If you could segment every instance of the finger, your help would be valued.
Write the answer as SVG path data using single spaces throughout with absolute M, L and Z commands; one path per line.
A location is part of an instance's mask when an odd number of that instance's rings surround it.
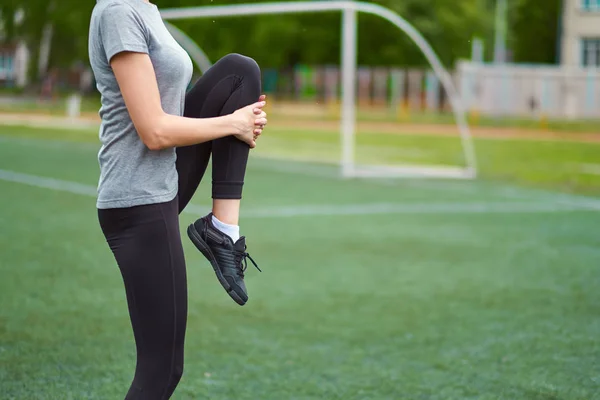
M 259 101 L 261 101 L 261 102 L 266 100 L 266 95 L 262 94 L 264 95 L 262 95 L 259 97 Z
M 256 118 L 266 118 L 267 114 L 263 110 L 259 109 L 255 109 L 254 112 L 256 116 Z
M 266 105 L 266 101 L 260 101 L 258 102 L 253 104 L 252 107 L 253 109 L 257 108 L 261 109 Z
M 256 147 L 256 143 L 253 139 L 252 141 L 250 141 L 249 146 L 250 148 L 254 148 Z
M 262 132 L 262 128 L 259 128 L 254 130 L 254 135 L 260 135 Z
M 255 125 L 263 125 L 263 126 L 267 124 L 267 119 L 265 118 L 260 118 L 255 120 Z

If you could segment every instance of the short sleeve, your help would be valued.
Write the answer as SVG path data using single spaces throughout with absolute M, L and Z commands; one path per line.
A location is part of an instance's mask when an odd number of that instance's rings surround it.
M 107 60 L 110 61 L 116 54 L 127 51 L 142 53 L 148 53 L 148 36 L 146 28 L 141 18 L 132 7 L 125 3 L 114 3 L 106 7 L 103 11 L 100 18 L 100 33 L 102 44 L 106 53 Z

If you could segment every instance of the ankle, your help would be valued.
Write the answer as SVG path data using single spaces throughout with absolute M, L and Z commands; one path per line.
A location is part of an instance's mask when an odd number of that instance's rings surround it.
M 226 215 L 218 214 L 214 212 L 213 213 L 213 217 L 215 218 L 222 223 L 230 225 L 238 226 L 239 222 L 237 218 L 233 218 Z
M 214 216 L 220 221 L 226 224 L 233 225 L 239 225 L 239 212 L 241 200 L 237 199 L 214 199 L 212 211 Z
M 233 243 L 235 243 L 239 240 L 240 236 L 240 230 L 238 225 L 234 224 L 229 224 L 222 221 L 213 214 L 212 217 L 212 224 L 216 229 L 230 237 Z

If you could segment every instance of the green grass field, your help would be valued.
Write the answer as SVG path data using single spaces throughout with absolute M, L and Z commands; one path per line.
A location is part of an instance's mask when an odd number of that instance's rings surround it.
M 581 166 L 600 164 L 600 145 L 588 143 L 512 140 L 476 140 L 482 175 L 477 181 L 397 180 L 342 180 L 333 165 L 301 162 L 290 158 L 336 160 L 339 149 L 335 132 L 291 130 L 266 132 L 250 162 L 243 206 L 242 233 L 249 237 L 249 251 L 265 272 L 248 272 L 250 302 L 243 308 L 234 304 L 218 284 L 209 265 L 183 235 L 188 267 L 189 317 L 186 345 L 186 371 L 174 399 L 306 400 L 311 399 L 484 399 L 583 400 L 600 399 L 600 176 L 582 171 Z M 98 178 L 96 132 L 23 128 L 0 126 L 0 381 L 0 399 L 118 399 L 124 397 L 134 369 L 134 348 L 121 277 L 97 224 L 93 191 Z M 428 136 L 360 134 L 358 157 L 363 161 L 461 162 L 457 139 Z M 182 227 L 204 212 L 210 204 L 208 178 L 181 220 Z

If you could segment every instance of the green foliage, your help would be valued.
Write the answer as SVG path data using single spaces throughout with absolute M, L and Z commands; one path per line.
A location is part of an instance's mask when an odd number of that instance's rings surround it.
M 527 63 L 548 63 L 552 64 L 557 62 L 557 51 L 558 29 L 561 10 L 561 0 L 549 0 L 545 1 L 543 6 L 540 6 L 539 0 L 514 0 L 508 3 L 511 5 L 510 14 L 510 40 L 515 62 Z
M 288 67 L 299 63 L 312 64 L 338 64 L 340 57 L 340 36 L 341 20 L 339 12 L 290 15 L 193 19 L 174 22 L 200 44 L 213 61 L 230 52 L 243 53 L 253 57 L 264 67 Z M 488 60 L 493 47 L 494 9 L 495 0 L 375 0 L 373 1 L 398 13 L 415 26 L 432 45 L 446 66 L 452 67 L 456 59 L 470 57 L 471 39 L 475 36 L 484 38 Z M 51 23 L 54 28 L 51 58 L 51 66 L 69 66 L 75 61 L 87 61 L 87 39 L 90 15 L 95 1 L 4 0 L 0 6 L 7 41 L 16 36 L 24 37 L 34 50 L 38 48 L 44 24 Z M 552 0 L 540 8 L 538 0 L 509 0 L 509 40 L 516 60 L 526 62 L 554 62 L 556 55 L 557 29 L 561 0 Z M 382 65 L 423 66 L 427 63 L 421 53 L 408 37 L 386 21 L 374 16 L 360 14 L 359 19 L 359 63 L 365 65 Z M 248 0 L 155 0 L 160 8 L 218 5 L 251 2 Z M 20 6 L 25 12 L 25 21 L 19 26 L 15 26 L 12 16 Z
M 338 64 L 340 59 L 340 42 L 341 18 L 338 12 L 326 13 L 311 13 L 296 15 L 241 17 L 177 21 L 176 25 L 188 33 L 207 53 L 211 59 L 216 59 L 229 52 L 242 52 L 255 58 L 263 65 L 269 67 L 284 67 L 300 63 Z M 486 10 L 485 4 L 478 0 L 408 0 L 401 2 L 390 0 L 379 0 L 374 2 L 394 10 L 413 24 L 431 44 L 446 65 L 451 66 L 458 57 L 469 57 L 471 45 L 470 40 L 474 35 L 489 37 L 491 16 Z M 420 51 L 405 34 L 389 23 L 378 17 L 360 14 L 359 19 L 359 63 L 366 65 L 389 65 L 424 66 L 426 62 Z M 214 5 L 238 3 L 245 3 L 249 1 L 210 1 L 165 0 L 156 2 L 159 6 L 172 7 L 190 4 L 199 5 Z
M 87 34 L 89 27 L 89 20 L 95 1 L 64 1 L 30 0 L 19 1 L 15 0 L 9 0 L 0 6 L 1 19 L 6 29 L 5 41 L 11 41 L 17 38 L 25 40 L 32 52 L 33 59 L 31 65 L 36 67 L 38 60 L 40 43 L 42 38 L 43 30 L 46 24 L 52 24 L 53 32 L 49 66 L 66 67 L 70 66 L 73 62 L 87 60 Z M 21 24 L 15 27 L 14 18 L 15 13 L 18 9 L 22 9 L 24 13 L 24 18 Z M 31 68 L 33 79 L 37 78 L 37 68 Z
M 217 59 L 228 52 L 238 52 L 250 55 L 266 67 L 284 67 L 301 63 L 338 64 L 340 56 L 340 37 L 341 19 L 338 12 L 292 15 L 218 18 L 177 21 L 176 25 L 189 34 L 207 53 L 211 59 Z M 408 0 L 401 2 L 390 0 L 378 0 L 377 3 L 395 10 L 418 28 L 439 54 L 445 64 L 450 66 L 459 57 L 469 56 L 472 35 L 488 37 L 490 29 L 490 16 L 481 0 Z M 25 38 L 35 48 L 40 39 L 43 27 L 48 22 L 53 24 L 54 32 L 51 60 L 52 66 L 67 66 L 75 60 L 87 60 L 87 37 L 90 14 L 95 2 L 91 1 L 74 2 L 38 0 L 10 1 L 0 7 L 8 31 Z M 359 15 L 359 60 L 360 64 L 421 66 L 426 64 L 420 52 L 407 37 L 386 21 L 370 15 Z M 155 0 L 159 8 L 247 3 L 247 0 Z M 27 15 L 24 22 L 16 31 L 9 21 L 17 6 L 22 7 Z
M 86 0 L 74 2 L 66 1 L 58 1 L 55 6 L 50 17 L 54 28 L 54 35 L 52 45 L 50 64 L 54 66 L 65 67 L 71 66 L 74 61 L 88 61 L 88 34 L 90 17 L 95 1 Z

